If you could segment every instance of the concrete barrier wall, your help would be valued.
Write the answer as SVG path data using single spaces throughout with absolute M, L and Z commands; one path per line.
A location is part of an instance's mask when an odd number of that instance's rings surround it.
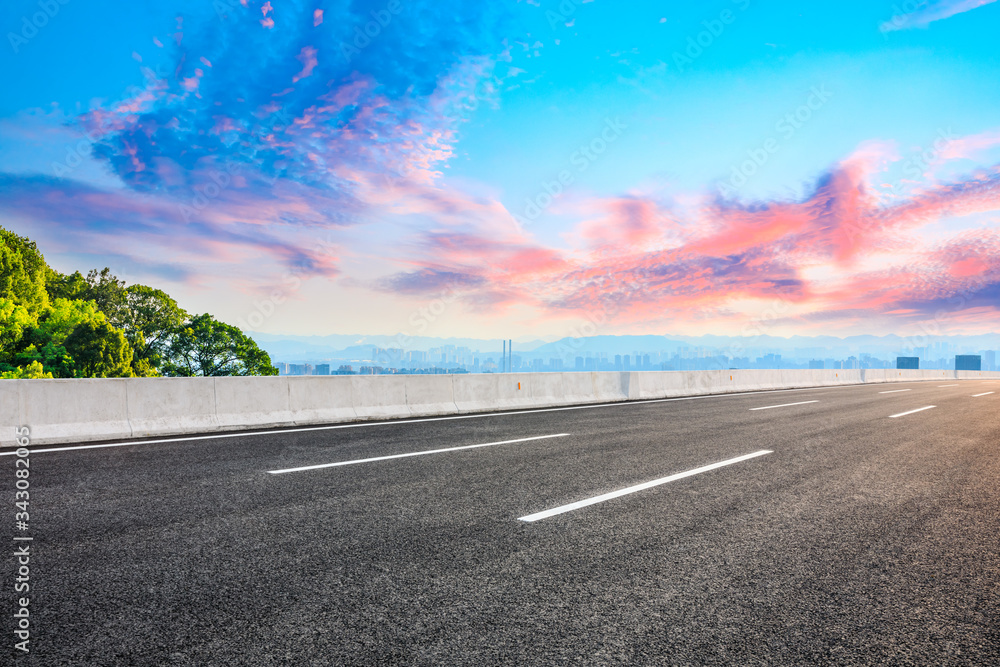
M 19 424 L 30 426 L 32 443 L 53 443 L 104 440 L 131 436 L 127 405 L 127 379 L 59 379 L 55 380 L 18 380 L 1 382 L 16 382 L 19 386 L 20 414 Z M 4 435 L 0 445 L 11 445 L 12 431 L 5 423 Z
M 215 382 L 199 378 L 138 378 L 124 382 L 128 409 L 127 420 L 133 437 L 142 437 L 219 430 L 219 422 L 217 414 Z
M 455 396 L 454 376 L 446 375 L 410 375 L 398 377 L 404 378 L 405 402 L 412 416 L 423 416 L 447 414 L 452 414 L 458 412 Z
M 250 426 L 269 427 L 294 423 L 289 402 L 289 377 L 220 377 L 211 379 L 215 386 L 215 395 L 216 415 L 220 429 L 238 429 Z
M 310 376 L 286 378 L 288 385 L 288 402 L 292 420 L 296 423 L 314 423 L 352 421 L 358 419 L 356 409 L 352 382 L 328 382 L 328 377 Z
M 1000 380 L 1000 373 L 928 370 L 868 370 L 744 370 L 431 375 L 294 377 L 154 378 L 83 380 L 0 380 L 0 446 L 13 447 L 16 426 L 30 426 L 32 444 L 56 444 L 300 425 L 455 414 L 779 389 L 928 380 Z

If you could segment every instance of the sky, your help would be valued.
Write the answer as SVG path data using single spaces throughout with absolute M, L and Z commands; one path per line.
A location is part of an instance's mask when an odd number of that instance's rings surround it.
M 206 312 L 246 330 L 302 335 L 353 334 L 542 338 L 603 334 L 728 335 L 974 334 L 1000 331 L 1000 52 L 996 47 L 1000 5 L 992 0 L 841 0 L 837 2 L 534 0 L 480 3 L 445 0 L 218 0 L 208 1 L 11 0 L 2 22 L 0 120 L 0 225 L 36 240 L 51 265 L 64 272 L 108 266 L 125 281 L 163 288 L 190 312 Z

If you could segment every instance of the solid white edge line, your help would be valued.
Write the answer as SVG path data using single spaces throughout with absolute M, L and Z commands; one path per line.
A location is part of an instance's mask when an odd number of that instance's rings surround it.
M 817 400 L 811 400 L 813 401 L 808 401 L 786 404 L 762 407 L 750 408 L 750 411 L 764 410 L 777 408 L 794 406 L 820 402 Z
M 938 406 L 927 406 L 913 410 L 902 413 L 891 415 L 890 418 L 896 418 L 904 416 L 935 408 Z
M 273 475 L 350 465 L 364 463 L 411 457 L 433 454 L 486 447 L 564 437 L 570 435 L 569 433 L 530 437 L 518 439 L 432 450 L 391 455 L 308 466 L 286 469 L 266 471 Z
M 772 449 L 759 451 L 672 475 L 663 478 L 640 484 L 540 512 L 521 517 L 517 520 L 527 522 L 533 522 L 633 493 L 712 470 L 768 454 L 773 453 Z
M 280 434 L 381 426 L 394 426 L 428 422 L 480 418 L 561 411 L 654 404 L 669 402 L 736 397 L 755 395 L 857 388 L 867 385 L 862 384 L 835 385 L 786 389 L 740 392 L 629 401 L 623 401 L 499 412 L 491 412 L 412 419 L 401 419 L 293 428 L 284 428 L 280 427 L 259 431 L 254 430 L 171 438 L 163 438 L 112 443 L 31 449 L 32 454 L 41 453 L 169 443 Z M 11 445 L 12 451 L 0 452 L 0 456 L 12 456 L 17 453 Z
M 987 392 L 971 396 L 974 397 L 980 397 L 993 394 L 996 392 L 990 391 L 992 392 Z
M 878 392 L 881 394 L 885 394 L 898 393 L 912 391 L 912 389 L 902 389 L 900 390 L 896 390 L 884 391 Z
M 30 450 L 32 454 L 41 453 L 155 444 L 162 444 L 193 441 L 282 434 L 381 426 L 395 426 L 430 422 L 472 419 L 563 411 L 640 405 L 718 398 L 724 398 L 779 393 L 841 389 L 863 386 L 859 385 L 838 385 L 802 388 L 728 393 L 613 402 L 499 412 L 490 412 L 411 419 L 402 419 L 293 428 L 279 428 L 261 431 L 242 431 L 225 433 L 131 441 L 116 443 L 54 447 Z M 0 452 L 0 456 L 14 456 L 16 451 Z

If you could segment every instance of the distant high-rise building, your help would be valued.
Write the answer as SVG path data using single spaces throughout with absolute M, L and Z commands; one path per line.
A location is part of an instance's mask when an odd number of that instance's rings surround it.
M 590 371 L 596 371 L 598 367 L 598 359 L 591 357 L 585 359 L 585 370 Z
M 615 355 L 615 370 L 619 371 L 623 369 L 622 360 L 622 356 L 620 355 Z
M 757 359 L 757 362 L 760 367 L 766 369 L 779 369 L 781 366 L 781 355 L 778 354 L 771 353 Z
M 627 371 L 631 370 L 630 357 L 629 355 L 624 355 L 622 358 L 623 370 Z
M 649 354 L 645 354 L 642 358 L 642 370 L 651 370 L 652 368 L 651 359 Z
M 998 370 L 996 362 L 996 351 L 989 350 L 984 352 L 984 370 L 992 371 L 996 371 Z
M 919 357 L 897 357 L 897 362 L 896 369 L 910 369 L 915 370 L 919 369 Z
M 574 367 L 576 371 L 583 371 L 585 367 L 584 365 L 585 361 L 583 357 L 575 357 L 575 362 Z
M 823 360 L 809 360 L 809 369 L 824 369 L 825 365 Z
M 551 371 L 563 371 L 563 360 L 560 358 L 550 358 L 549 363 L 549 367 Z
M 956 355 L 955 360 L 955 371 L 982 371 L 982 357 L 979 355 Z
M 315 368 L 315 375 L 330 375 L 330 364 L 318 364 Z

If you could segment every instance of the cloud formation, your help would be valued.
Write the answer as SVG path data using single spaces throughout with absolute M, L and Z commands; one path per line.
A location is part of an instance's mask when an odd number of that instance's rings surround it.
M 288 275 L 361 287 L 367 295 L 434 298 L 446 291 L 472 315 L 517 313 L 536 322 L 603 317 L 622 331 L 694 323 L 733 325 L 746 321 L 766 303 L 785 303 L 786 319 L 803 327 L 849 326 L 877 316 L 904 325 L 949 308 L 971 326 L 984 326 L 998 314 L 1000 167 L 970 167 L 1000 145 L 1000 129 L 947 140 L 920 178 L 888 194 L 882 184 L 901 160 L 894 147 L 880 140 L 864 143 L 810 182 L 802 196 L 750 201 L 656 185 L 599 196 L 581 189 L 552 204 L 553 228 L 518 224 L 498 187 L 448 177 L 465 125 L 477 110 L 498 104 L 506 82 L 521 73 L 507 43 L 536 44 L 511 35 L 502 4 L 344 0 L 335 2 L 219 0 L 207 22 L 177 19 L 172 39 L 157 43 L 170 55 L 170 68 L 146 71 L 144 87 L 77 116 L 72 124 L 93 139 L 92 156 L 119 186 L 85 184 L 68 175 L 0 174 L 0 215 L 22 223 L 56 252 L 126 258 L 172 280 L 249 291 L 266 288 Z M 923 5 L 906 20 L 917 26 L 986 4 L 965 1 Z
M 164 249 L 210 248 L 223 264 L 234 247 L 253 248 L 309 275 L 338 275 L 327 254 L 321 260 L 308 250 L 309 238 L 368 222 L 385 206 L 412 205 L 431 211 L 448 207 L 452 195 L 433 185 L 442 164 L 451 157 L 459 129 L 476 107 L 492 100 L 509 58 L 502 33 L 503 13 L 493 8 L 450 1 L 414 5 L 370 1 L 330 2 L 319 8 L 307 1 L 220 0 L 213 5 L 216 13 L 200 24 L 178 18 L 173 41 L 166 44 L 173 65 L 156 71 L 145 67 L 146 86 L 83 114 L 72 122 L 92 140 L 91 155 L 122 182 L 122 189 L 97 190 L 70 180 L 6 176 L 0 209 L 39 225 L 76 221 L 95 233 L 76 237 L 79 247 L 94 250 L 124 230 Z M 382 193 L 395 182 L 407 195 L 388 203 Z
M 587 201 L 584 208 L 600 215 L 581 219 L 567 235 L 568 247 L 549 247 L 517 233 L 489 236 L 484 229 L 423 233 L 418 252 L 408 259 L 423 268 L 394 275 L 376 287 L 392 290 L 405 283 L 407 294 L 435 295 L 447 285 L 473 308 L 485 303 L 492 307 L 529 306 L 550 317 L 584 316 L 613 312 L 619 326 L 670 321 L 671 316 L 720 322 L 745 321 L 754 304 L 783 302 L 802 325 L 832 312 L 853 318 L 893 316 L 900 324 L 930 317 L 946 302 L 962 302 L 962 309 L 978 307 L 1000 315 L 1000 303 L 988 301 L 1000 277 L 998 233 L 995 227 L 966 232 L 944 242 L 925 237 L 921 230 L 940 221 L 1000 212 L 1000 167 L 979 171 L 955 182 L 931 183 L 900 200 L 887 203 L 873 183 L 881 179 L 865 145 L 820 177 L 808 194 L 800 199 L 741 202 L 704 195 L 699 205 L 685 209 L 665 205 L 662 197 L 637 195 Z
M 926 28 L 930 23 L 941 20 L 991 4 L 997 0 L 923 0 L 919 2 L 913 2 L 913 10 L 904 4 L 901 11 L 880 26 L 882 33 L 913 28 Z M 899 6 L 894 6 L 895 10 Z

